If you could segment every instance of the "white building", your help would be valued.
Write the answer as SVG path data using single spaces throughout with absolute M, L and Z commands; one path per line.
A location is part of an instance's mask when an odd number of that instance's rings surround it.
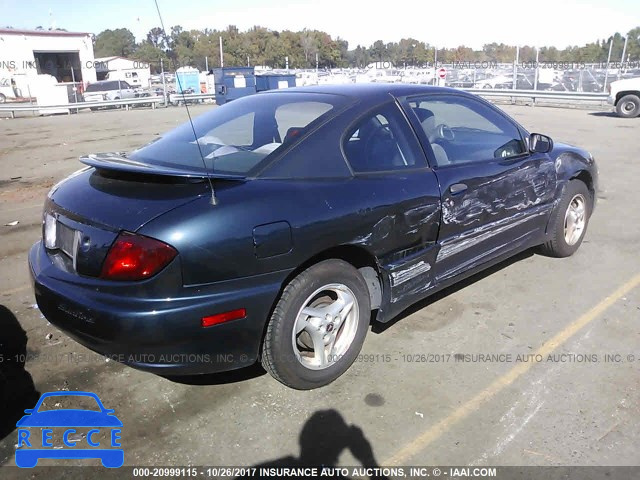
M 3 28 L 0 31 L 0 79 L 12 79 L 25 96 L 30 88 L 28 83 L 35 82 L 36 75 L 45 74 L 52 75 L 59 82 L 81 82 L 85 85 L 96 80 L 96 75 L 92 39 L 90 33 L 70 32 L 55 30 L 26 30 Z
M 150 75 L 151 77 L 150 64 L 117 56 L 108 57 L 96 58 L 95 61 L 97 80 L 102 80 L 106 79 L 115 80 L 122 80 L 135 87 L 149 87 Z

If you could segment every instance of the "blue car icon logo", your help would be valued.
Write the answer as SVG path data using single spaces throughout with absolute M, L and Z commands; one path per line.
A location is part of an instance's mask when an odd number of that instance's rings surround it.
M 76 391 L 62 391 L 43 394 L 34 408 L 25 410 L 26 415 L 17 422 L 18 434 L 18 448 L 15 453 L 15 462 L 18 467 L 27 468 L 35 467 L 39 459 L 100 459 L 105 468 L 120 468 L 124 462 L 124 453 L 120 443 L 122 422 L 114 415 L 114 410 L 105 408 L 96 393 Z M 53 402 L 56 407 L 64 400 L 77 400 L 69 397 L 80 397 L 85 403 L 89 403 L 94 409 L 60 408 L 50 410 L 46 404 Z M 85 435 L 79 435 L 77 429 L 88 430 Z M 54 441 L 62 442 L 62 445 L 54 445 Z

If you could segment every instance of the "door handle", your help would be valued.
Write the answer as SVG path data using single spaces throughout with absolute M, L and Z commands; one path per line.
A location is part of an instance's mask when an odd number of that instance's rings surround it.
M 452 195 L 455 195 L 463 192 L 467 190 L 467 185 L 463 183 L 457 183 L 450 186 L 450 191 Z

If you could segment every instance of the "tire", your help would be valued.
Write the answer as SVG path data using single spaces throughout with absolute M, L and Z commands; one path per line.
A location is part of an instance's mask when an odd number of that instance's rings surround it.
M 6 102 L 6 97 L 5 95 L 0 93 L 0 104 Z
M 261 365 L 277 380 L 293 389 L 306 390 L 316 388 L 329 384 L 343 374 L 352 364 L 360 351 L 369 327 L 371 315 L 369 291 L 365 281 L 357 270 L 349 263 L 336 259 L 330 259 L 311 266 L 296 277 L 286 286 L 271 316 L 263 342 Z M 314 344 L 323 346 L 314 349 Z
M 570 256 L 576 252 L 580 246 L 586 233 L 593 203 L 591 195 L 585 183 L 579 180 L 571 180 L 567 185 L 550 221 L 550 240 L 541 246 L 543 253 L 549 256 L 561 258 Z M 582 208 L 582 215 L 577 214 Z
M 640 113 L 640 97 L 634 94 L 626 95 L 619 100 L 616 105 L 616 111 L 619 116 L 625 118 L 632 118 L 637 117 Z

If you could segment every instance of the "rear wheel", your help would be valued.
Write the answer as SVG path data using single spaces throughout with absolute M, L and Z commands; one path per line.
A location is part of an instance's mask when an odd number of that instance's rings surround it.
M 619 116 L 626 118 L 632 118 L 640 115 L 640 97 L 633 94 L 629 94 L 621 98 L 616 105 L 616 110 Z
M 568 184 L 552 217 L 550 227 L 550 240 L 542 246 L 543 252 L 549 256 L 560 257 L 567 257 L 573 254 L 580 247 L 586 232 L 591 211 L 591 194 L 584 182 L 577 180 L 572 180 Z
M 355 360 L 362 347 L 369 325 L 371 311 L 368 287 L 359 272 L 349 263 L 336 259 L 322 261 L 302 272 L 287 285 L 271 317 L 263 343 L 262 365 L 272 376 L 285 385 L 298 389 L 313 389 L 328 384 L 344 373 Z
M 6 101 L 6 97 L 5 95 L 0 93 L 0 103 L 5 103 Z

